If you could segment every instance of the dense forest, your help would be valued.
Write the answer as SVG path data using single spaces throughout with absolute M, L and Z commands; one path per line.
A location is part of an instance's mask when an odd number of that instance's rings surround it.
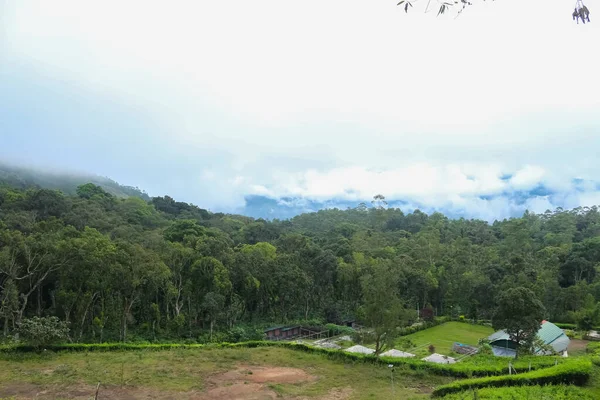
M 300 215 L 289 220 L 265 220 L 211 212 L 166 196 L 147 199 L 115 196 L 93 183 L 79 186 L 73 196 L 49 189 L 0 185 L 0 336 L 11 337 L 23 319 L 35 316 L 56 316 L 69 323 L 72 340 L 81 341 L 185 339 L 204 340 L 242 326 L 315 319 L 337 323 L 347 318 L 361 318 L 365 295 L 365 282 L 377 282 L 377 275 L 383 270 L 395 279 L 379 279 L 400 299 L 406 310 L 430 308 L 437 314 L 486 319 L 494 312 L 496 296 L 512 287 L 526 287 L 534 291 L 546 308 L 546 319 L 572 323 L 591 313 L 600 297 L 600 213 L 596 207 L 531 214 L 490 224 L 480 220 L 450 219 L 441 214 L 407 213 L 386 207 L 383 196 L 377 196 L 372 203 L 345 210 L 333 209 Z

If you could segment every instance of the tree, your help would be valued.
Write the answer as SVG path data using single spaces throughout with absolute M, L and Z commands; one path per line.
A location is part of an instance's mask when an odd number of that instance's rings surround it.
M 363 303 L 360 314 L 366 325 L 371 329 L 370 334 L 371 338 L 375 341 L 375 354 L 378 355 L 392 345 L 397 335 L 397 328 L 401 323 L 401 317 L 403 313 L 403 307 L 398 295 L 398 279 L 388 262 L 378 261 L 372 268 L 369 274 L 366 274 L 361 280 Z
M 92 183 L 86 183 L 88 184 L 81 185 L 77 187 L 76 192 L 79 197 L 87 199 L 91 199 L 96 196 L 100 198 L 105 197 L 110 197 L 112 196 L 103 189 L 103 188 Z
M 458 9 L 457 16 L 461 14 L 465 9 L 468 6 L 472 5 L 472 2 L 469 0 L 456 0 L 451 2 L 444 0 L 436 0 L 440 7 L 439 7 L 437 15 L 441 15 L 448 11 L 452 8 L 457 7 Z M 410 1 L 406 0 L 402 0 L 397 3 L 398 6 L 402 6 L 407 13 L 409 9 L 413 7 L 413 5 L 417 0 Z M 428 0 L 425 12 L 429 12 L 428 11 L 432 1 Z
M 23 319 L 18 326 L 20 337 L 33 346 L 38 350 L 45 346 L 68 339 L 69 329 L 67 323 L 58 319 L 57 317 L 54 316 L 50 317 L 34 317 L 30 319 Z
M 509 335 L 510 339 L 517 344 L 516 357 L 518 357 L 520 348 L 524 348 L 528 349 L 532 347 L 539 329 L 545 313 L 545 309 L 542 303 L 538 300 L 532 290 L 522 287 L 508 289 L 497 297 L 497 309 L 492 319 L 494 329 L 504 330 Z

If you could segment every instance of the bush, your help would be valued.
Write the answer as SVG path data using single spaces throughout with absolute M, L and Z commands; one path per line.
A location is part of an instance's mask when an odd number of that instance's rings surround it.
M 226 335 L 225 341 L 233 343 L 249 341 L 262 340 L 264 339 L 265 335 L 263 331 L 256 328 L 248 327 L 243 327 L 235 327 L 229 330 Z
M 563 323 L 553 322 L 555 323 L 553 324 L 562 329 L 569 329 L 573 330 L 577 329 L 577 325 L 572 323 Z
M 600 355 L 600 342 L 589 342 L 586 347 L 586 351 L 587 353 L 591 353 L 596 355 Z
M 456 394 L 451 394 L 444 396 L 444 400 L 460 400 L 479 399 L 484 400 L 488 399 L 499 400 L 505 399 L 509 400 L 520 399 L 553 400 L 569 400 L 573 399 L 584 400 L 593 400 L 596 398 L 587 391 L 578 387 L 569 385 L 559 385 L 541 386 L 537 385 L 533 386 L 509 387 L 476 389 L 470 392 L 463 392 Z
M 446 394 L 459 392 L 471 389 L 477 389 L 487 387 L 517 386 L 528 385 L 570 384 L 583 385 L 588 381 L 591 373 L 591 361 L 583 359 L 578 359 L 568 363 L 564 363 L 551 368 L 544 369 L 521 374 L 507 375 L 479 378 L 462 380 L 438 387 L 433 391 L 433 396 L 445 396 Z
M 333 336 L 343 335 L 347 335 L 352 337 L 355 333 L 357 331 L 351 327 L 333 324 L 330 323 L 325 325 L 325 329 L 327 329 L 330 337 Z
M 56 343 L 67 340 L 69 332 L 68 323 L 61 321 L 56 317 L 52 316 L 53 317 L 35 317 L 28 319 L 24 319 L 19 323 L 18 330 L 20 338 L 38 350 L 43 347 Z
M 416 347 L 416 344 L 409 339 L 407 338 L 401 338 L 397 341 L 397 345 L 400 349 L 405 350 L 407 350 Z
M 568 338 L 573 339 L 575 336 L 575 332 L 572 330 L 565 329 L 564 332 Z

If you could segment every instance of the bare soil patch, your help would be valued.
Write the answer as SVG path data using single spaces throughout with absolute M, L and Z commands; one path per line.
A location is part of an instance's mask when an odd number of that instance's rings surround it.
M 229 371 L 211 376 L 208 380 L 208 385 L 209 389 L 205 396 L 197 399 L 216 400 L 216 399 L 249 400 L 275 399 L 279 395 L 267 386 L 267 384 L 278 384 L 285 383 L 290 384 L 308 382 L 316 380 L 316 377 L 310 375 L 301 369 L 282 367 L 269 367 L 249 366 L 243 365 L 234 370 Z
M 179 392 L 140 387 L 129 387 L 101 386 L 98 399 L 141 400 L 159 399 L 164 400 L 218 400 L 222 399 L 237 400 L 271 400 L 283 398 L 268 386 L 271 384 L 291 384 L 315 381 L 318 378 L 301 369 L 281 367 L 263 367 L 242 365 L 233 370 L 211 376 L 206 383 L 207 391 Z M 68 399 L 87 400 L 93 397 L 96 387 L 92 385 L 45 386 L 26 383 L 13 383 L 0 386 L 0 397 L 13 397 L 18 400 L 35 398 L 43 400 L 48 399 L 54 399 L 58 397 Z M 326 395 L 318 400 L 347 400 L 352 392 L 352 389 L 333 389 Z M 299 400 L 306 398 L 295 398 Z
M 284 367 L 269 367 L 247 366 L 242 365 L 235 370 L 215 375 L 209 378 L 209 382 L 216 383 L 242 381 L 248 381 L 258 383 L 296 383 L 312 381 L 317 378 L 310 375 L 301 369 Z

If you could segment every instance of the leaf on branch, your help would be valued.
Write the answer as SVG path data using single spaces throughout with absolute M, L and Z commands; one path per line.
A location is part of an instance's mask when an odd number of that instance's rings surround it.
M 405 0 L 403 0 L 401 1 L 396 5 L 400 5 L 405 2 Z
M 445 4 L 442 4 L 438 13 L 437 16 L 439 16 L 439 15 L 444 13 L 446 6 Z

